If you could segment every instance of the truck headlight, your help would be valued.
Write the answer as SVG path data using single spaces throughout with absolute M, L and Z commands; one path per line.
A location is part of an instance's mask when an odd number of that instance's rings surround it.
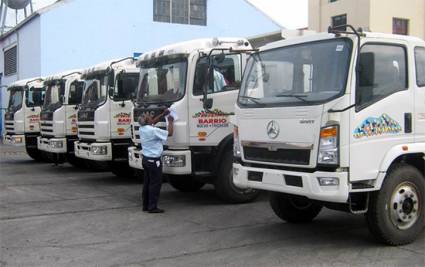
M 23 140 L 22 137 L 14 137 L 12 140 L 13 143 L 18 144 L 22 143 Z
M 239 140 L 239 134 L 238 127 L 236 126 L 234 126 L 233 133 L 233 153 L 234 157 L 240 158 L 241 156 L 241 148 Z
M 50 141 L 50 146 L 53 148 L 63 148 L 63 142 L 61 141 Z
M 325 127 L 321 129 L 320 136 L 319 147 L 318 160 L 318 164 L 333 165 L 338 165 L 339 163 L 339 126 L 331 126 L 329 127 Z
M 92 146 L 91 149 L 92 154 L 95 155 L 106 155 L 107 153 L 107 147 L 105 146 Z
M 169 167 L 185 167 L 186 163 L 186 159 L 185 155 L 164 155 L 162 159 L 164 164 L 165 165 Z

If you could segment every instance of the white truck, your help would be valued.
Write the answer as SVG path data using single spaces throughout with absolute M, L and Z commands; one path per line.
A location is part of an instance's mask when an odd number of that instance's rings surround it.
M 84 71 L 82 77 L 86 81 L 81 104 L 77 114 L 78 132 L 78 141 L 74 142 L 74 149 L 76 157 L 82 158 L 90 165 L 108 164 L 112 172 L 118 176 L 133 176 L 134 172 L 128 165 L 128 157 L 127 149 L 131 144 L 131 114 L 133 106 L 133 99 L 136 93 L 139 77 L 139 70 L 137 69 L 133 58 L 126 58 L 118 60 L 111 61 L 97 65 Z
M 44 103 L 40 115 L 40 135 L 37 140 L 38 149 L 47 153 L 54 162 L 59 163 L 66 161 L 75 166 L 83 167 L 85 163 L 74 156 L 74 141 L 78 140 L 77 115 L 78 106 L 81 102 L 84 86 L 84 82 L 80 78 L 82 72 L 78 70 L 74 70 L 61 73 L 45 78 L 44 84 L 46 88 Z
M 37 138 L 40 133 L 39 123 L 40 113 L 45 91 L 42 78 L 34 78 L 32 79 L 20 80 L 13 83 L 8 87 L 9 97 L 9 104 L 4 117 L 5 129 L 5 133 L 3 137 L 3 143 L 8 145 L 25 146 L 28 155 L 35 160 L 40 161 L 44 159 L 41 152 L 37 148 Z
M 247 65 L 236 107 L 235 115 L 234 183 L 240 187 L 271 191 L 270 204 L 276 215 L 286 221 L 295 223 L 312 221 L 324 207 L 366 215 L 368 225 L 373 235 L 386 244 L 399 245 L 412 242 L 424 228 L 425 204 L 424 172 L 425 134 L 425 41 L 413 37 L 363 32 L 347 25 L 347 31 L 340 28 L 329 28 L 329 32 L 275 42 L 262 47 L 258 53 L 252 54 Z
M 251 48 L 246 39 L 231 38 L 215 39 L 217 38 L 193 40 L 166 46 L 144 54 L 137 62 L 140 69 L 140 80 L 138 93 L 133 113 L 133 142 L 135 146 L 128 148 L 129 163 L 133 168 L 142 169 L 142 158 L 138 119 L 143 113 L 148 113 L 154 116 L 162 112 L 165 107 L 170 107 L 177 118 L 174 124 L 174 134 L 168 140 L 163 153 L 163 172 L 167 174 L 169 183 L 175 188 L 183 192 L 196 191 L 207 183 L 212 183 L 218 195 L 229 202 L 246 202 L 252 200 L 258 195 L 258 191 L 250 189 L 240 189 L 234 186 L 232 179 L 232 154 L 233 140 L 232 127 L 229 122 L 230 117 L 234 111 L 234 106 L 242 77 L 242 73 L 246 60 L 246 52 Z M 165 128 L 165 121 L 163 120 L 156 125 Z

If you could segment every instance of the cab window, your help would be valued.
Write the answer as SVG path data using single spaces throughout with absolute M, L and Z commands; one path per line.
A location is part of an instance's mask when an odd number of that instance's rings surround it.
M 421 87 L 425 86 L 425 47 L 417 47 L 415 50 L 416 79 L 417 85 L 417 86 Z
M 242 77 L 241 56 L 238 54 L 229 54 L 224 56 L 220 55 L 213 56 L 213 74 L 214 80 L 212 88 L 208 88 L 208 93 L 215 93 L 239 89 L 240 87 Z M 208 57 L 203 57 L 198 60 L 196 67 L 193 91 L 194 96 L 203 94 L 203 88 L 207 86 L 208 66 Z
M 33 88 L 28 88 L 30 89 L 26 91 L 26 103 L 27 107 L 38 107 L 43 105 L 45 92 L 44 88 L 39 88 L 31 87 Z
M 127 100 L 134 99 L 135 97 L 139 81 L 139 74 L 137 73 L 127 73 L 120 75 L 120 76 L 117 80 L 117 85 L 114 89 L 114 92 L 113 99 L 117 101 L 118 100 Z
M 82 96 L 84 88 L 84 82 L 82 81 L 74 81 L 71 85 L 69 91 L 69 95 L 68 104 L 71 105 L 76 105 L 80 104 L 82 100 Z
M 367 44 L 362 47 L 360 55 L 358 70 L 358 81 L 356 93 L 356 110 L 358 111 L 394 93 L 408 89 L 407 73 L 406 50 L 404 47 L 396 45 L 376 44 Z

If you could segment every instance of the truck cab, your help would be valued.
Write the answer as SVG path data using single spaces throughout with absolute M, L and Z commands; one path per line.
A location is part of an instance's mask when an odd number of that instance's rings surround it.
M 274 212 L 285 221 L 296 223 L 310 221 L 318 215 L 322 207 L 346 211 L 356 214 L 365 214 L 371 232 L 382 242 L 393 245 L 405 244 L 413 241 L 424 228 L 424 208 L 425 102 L 425 41 L 413 37 L 363 32 L 347 25 L 348 31 L 330 27 L 329 32 L 275 42 L 262 47 L 259 52 L 252 54 L 247 65 L 235 111 L 234 183 L 243 188 L 252 188 L 270 191 L 270 203 Z
M 147 53 L 140 57 L 137 63 L 140 69 L 140 83 L 133 113 L 133 130 L 132 134 L 134 146 L 129 148 L 129 163 L 133 168 L 142 169 L 142 147 L 140 142 L 138 118 L 145 113 L 155 116 L 161 113 L 165 108 L 169 108 L 176 117 L 174 124 L 174 134 L 168 140 L 163 153 L 163 171 L 168 177 L 169 183 L 178 190 L 185 192 L 198 190 L 207 183 L 214 183 L 217 195 L 230 202 L 246 202 L 254 199 L 259 193 L 255 190 L 247 189 L 241 190 L 233 185 L 232 178 L 232 150 L 233 142 L 232 127 L 229 121 L 234 111 L 234 106 L 242 78 L 242 72 L 246 59 L 245 51 L 250 50 L 250 45 L 245 39 L 231 38 L 216 39 L 216 38 L 187 41 L 163 47 Z M 156 125 L 165 129 L 167 123 L 163 119 Z
M 118 60 L 111 61 L 97 65 L 84 71 L 82 77 L 85 82 L 82 102 L 78 111 L 77 119 L 78 123 L 78 141 L 74 142 L 75 156 L 83 159 L 91 163 L 96 162 L 110 165 L 112 172 L 119 176 L 133 176 L 133 170 L 128 165 L 128 156 L 127 149 L 131 144 L 131 114 L 133 106 L 133 99 L 135 95 L 138 83 L 139 75 L 139 70 L 137 69 L 133 58 L 126 58 Z
M 47 77 L 44 82 L 46 89 L 46 93 L 40 116 L 40 126 L 41 134 L 38 138 L 37 144 L 39 150 L 46 152 L 55 163 L 60 163 L 66 160 L 72 164 L 78 166 L 82 166 L 82 162 L 75 158 L 74 151 L 74 143 L 77 139 L 78 128 L 77 127 L 77 113 L 78 107 L 81 102 L 84 85 L 84 81 L 80 80 L 81 74 L 81 70 L 73 70 Z
M 35 160 L 39 161 L 43 159 L 41 153 L 37 148 L 37 138 L 40 133 L 39 123 L 41 107 L 42 107 L 45 90 L 42 78 L 34 78 L 30 79 L 22 80 L 13 83 L 8 87 L 9 97 L 9 104 L 4 116 L 5 128 L 5 133 L 3 139 L 3 143 L 8 145 L 25 146 L 28 155 Z

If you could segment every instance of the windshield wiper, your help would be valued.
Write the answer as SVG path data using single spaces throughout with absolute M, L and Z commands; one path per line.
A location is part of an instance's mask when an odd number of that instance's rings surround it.
M 255 103 L 256 104 L 261 105 L 265 105 L 265 104 L 260 102 L 260 100 L 259 102 L 260 98 L 258 98 L 247 96 L 239 96 L 239 98 L 241 98 L 249 100 Z
M 300 100 L 304 102 L 309 102 L 303 98 L 307 97 L 308 96 L 304 94 L 277 94 L 279 95 L 275 95 L 275 97 L 292 97 Z

